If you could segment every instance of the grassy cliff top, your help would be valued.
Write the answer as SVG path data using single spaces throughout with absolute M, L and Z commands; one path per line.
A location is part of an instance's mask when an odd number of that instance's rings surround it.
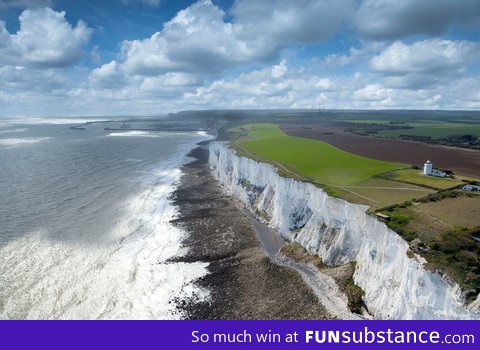
M 374 209 L 385 208 L 380 211 L 387 216 L 387 225 L 401 235 L 410 245 L 410 249 L 426 259 L 430 268 L 447 274 L 463 288 L 469 301 L 474 300 L 480 291 L 480 245 L 473 237 L 479 237 L 480 231 L 479 212 L 480 194 L 468 193 L 454 188 L 462 187 L 463 180 L 476 180 L 460 177 L 453 179 L 434 178 L 421 175 L 418 169 L 406 169 L 406 165 L 380 161 L 355 155 L 341 150 L 324 142 L 286 135 L 275 124 L 250 124 L 233 129 L 234 140 L 230 144 L 240 155 L 275 165 L 280 175 L 287 176 L 310 181 L 323 188 L 330 194 L 352 202 L 370 205 Z
M 238 149 L 248 152 L 251 157 L 272 162 L 280 166 L 281 170 L 291 171 L 315 182 L 321 184 L 339 186 L 347 186 L 368 179 L 373 176 L 406 167 L 405 165 L 371 159 L 345 152 L 324 142 L 320 141 L 286 135 L 276 124 L 251 124 L 238 128 L 242 136 L 234 142 Z

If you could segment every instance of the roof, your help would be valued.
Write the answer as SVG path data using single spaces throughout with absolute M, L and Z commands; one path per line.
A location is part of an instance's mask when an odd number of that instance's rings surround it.
M 388 219 L 391 218 L 387 215 L 379 213 L 376 213 L 376 217 L 377 216 L 383 219 Z

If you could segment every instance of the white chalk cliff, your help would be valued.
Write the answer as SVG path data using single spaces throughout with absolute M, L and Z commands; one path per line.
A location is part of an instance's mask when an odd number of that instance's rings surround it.
M 339 265 L 355 261 L 356 267 L 354 278 L 355 283 L 365 291 L 364 302 L 376 319 L 480 319 L 479 299 L 468 307 L 464 306 L 464 297 L 459 286 L 436 273 L 426 269 L 422 258 L 410 253 L 408 245 L 400 236 L 374 217 L 366 213 L 367 206 L 350 203 L 346 201 L 328 196 L 323 190 L 309 183 L 279 176 L 273 166 L 239 156 L 223 142 L 211 142 L 210 147 L 210 165 L 215 176 L 226 190 L 240 200 L 258 217 L 265 221 L 288 241 L 301 243 L 311 254 L 317 254 L 328 265 Z

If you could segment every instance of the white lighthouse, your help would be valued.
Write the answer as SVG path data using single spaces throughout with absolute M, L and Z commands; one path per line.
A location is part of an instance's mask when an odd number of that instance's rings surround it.
M 426 175 L 431 176 L 432 174 L 432 164 L 430 160 L 427 160 L 423 167 L 423 174 Z

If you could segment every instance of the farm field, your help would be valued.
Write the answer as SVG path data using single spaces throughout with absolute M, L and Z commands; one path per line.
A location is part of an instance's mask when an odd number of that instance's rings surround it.
M 338 122 L 357 124 L 374 124 L 387 126 L 408 126 L 412 128 L 408 129 L 385 130 L 375 133 L 376 136 L 385 137 L 397 137 L 401 135 L 424 136 L 428 136 L 434 139 L 454 135 L 461 135 L 468 134 L 480 136 L 480 120 L 476 119 L 456 119 L 455 122 L 440 120 L 426 120 L 406 118 L 397 117 L 393 119 L 342 119 Z
M 456 191 L 460 196 L 449 198 L 444 198 L 439 200 L 422 202 L 414 202 L 408 206 L 403 208 L 399 207 L 393 210 L 393 217 L 399 215 L 409 219 L 404 228 L 408 232 L 415 232 L 422 241 L 427 244 L 438 239 L 443 235 L 447 234 L 451 231 L 459 229 L 470 230 L 480 227 L 480 194 L 467 194 Z M 386 214 L 392 214 L 392 212 L 382 211 Z
M 471 301 L 480 291 L 480 273 L 478 267 L 478 260 L 480 256 L 480 250 L 478 244 L 474 241 L 473 236 L 478 236 L 480 227 L 480 194 L 471 193 L 457 190 L 440 192 L 424 198 L 419 202 L 413 201 L 407 204 L 403 204 L 381 210 L 382 213 L 389 216 L 387 225 L 398 233 L 410 243 L 410 249 L 414 252 L 421 255 L 427 260 L 429 268 L 445 272 L 471 294 L 467 295 Z
M 421 174 L 421 170 L 411 169 L 404 169 L 384 174 L 381 176 L 387 179 L 409 183 L 417 185 L 426 186 L 436 189 L 445 189 L 457 186 L 463 183 L 460 179 L 440 178 L 429 176 L 425 176 Z
M 427 136 L 436 139 L 456 135 L 464 135 L 468 134 L 478 136 L 480 137 L 480 124 L 449 123 L 437 122 L 439 123 L 407 123 L 414 129 L 407 129 L 385 130 L 379 132 L 375 135 L 382 137 L 399 137 L 400 135 L 419 136 Z
M 438 202 L 433 202 L 423 203 L 415 208 L 420 210 L 424 213 L 444 222 L 445 223 L 455 227 L 469 228 L 480 227 L 480 195 L 476 195 L 471 197 L 466 197 L 448 198 Z
M 373 209 L 386 207 L 394 204 L 412 200 L 416 198 L 422 197 L 435 192 L 435 190 L 410 184 L 382 179 L 375 176 L 369 179 L 347 186 L 343 186 L 341 190 L 339 189 L 342 193 L 341 197 L 351 202 L 355 202 L 370 205 Z
M 378 138 L 356 135 L 342 131 L 344 129 L 331 122 L 319 122 L 303 124 L 283 123 L 280 125 L 282 130 L 289 135 L 323 141 L 345 151 L 365 157 L 397 163 L 412 165 L 421 165 L 428 159 L 432 161 L 435 167 L 439 167 L 452 170 L 457 174 L 462 174 L 476 177 L 480 177 L 480 151 L 476 151 L 416 142 L 402 140 L 390 138 Z
M 358 156 L 348 152 L 343 151 L 324 142 L 297 137 L 288 136 L 273 124 L 251 124 L 234 129 L 233 132 L 238 138 L 231 144 L 241 156 L 249 157 L 264 162 L 270 163 L 276 166 L 280 175 L 310 181 L 323 188 L 331 195 L 347 200 L 353 203 L 364 204 L 376 209 L 428 195 L 435 192 L 435 190 L 421 186 L 380 178 L 382 174 L 405 170 L 408 165 L 380 161 Z
M 255 124 L 244 127 L 248 135 L 241 143 L 241 147 L 255 157 L 258 156 L 284 166 L 288 169 L 299 173 L 320 184 L 339 186 L 351 185 L 370 178 L 375 175 L 404 168 L 404 165 L 381 161 L 358 156 L 341 150 L 324 142 L 289 136 L 284 133 L 275 124 Z

